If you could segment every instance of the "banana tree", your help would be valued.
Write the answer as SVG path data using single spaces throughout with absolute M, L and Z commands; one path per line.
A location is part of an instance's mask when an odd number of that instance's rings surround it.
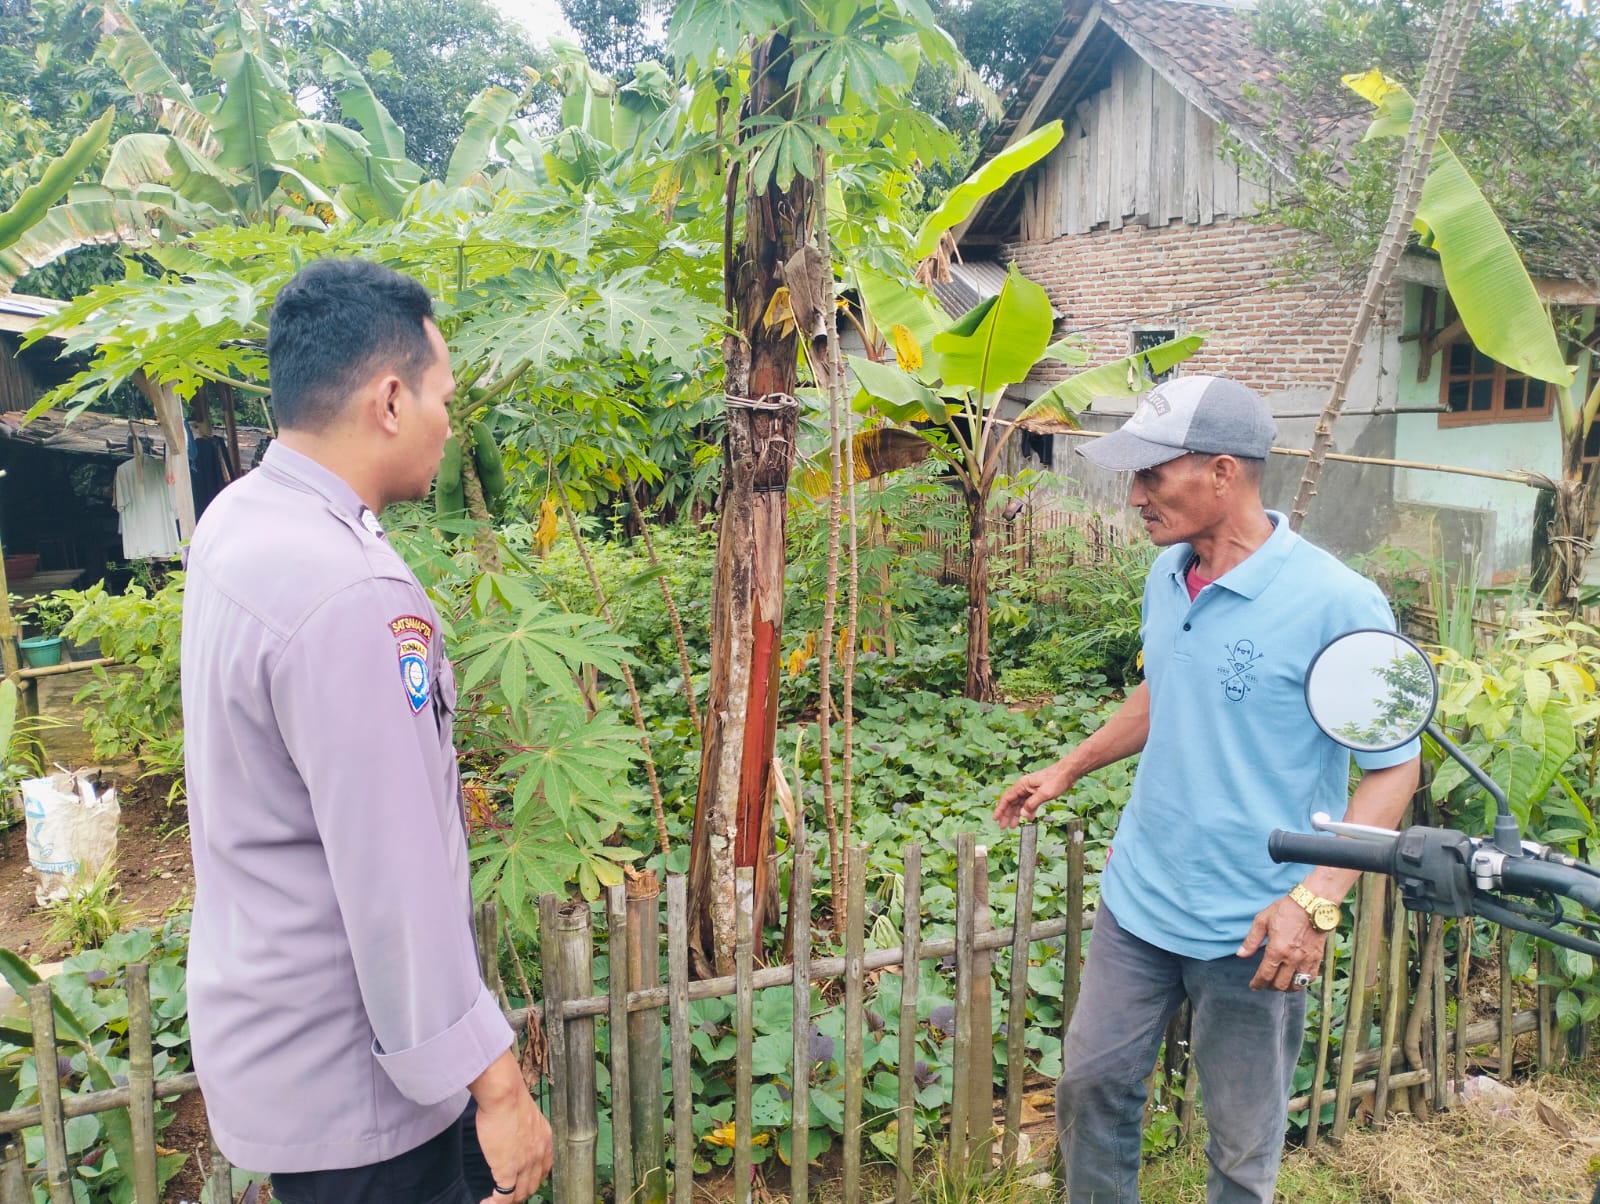
M 1600 517 L 1600 491 L 1582 453 L 1600 406 L 1600 386 L 1585 398 L 1567 356 L 1582 351 L 1576 338 L 1566 348 L 1508 233 L 1470 174 L 1442 136 L 1436 142 L 1414 224 L 1421 245 L 1438 254 L 1445 283 L 1467 335 L 1482 353 L 1511 369 L 1554 386 L 1561 444 L 1561 478 L 1541 493 L 1532 536 L 1535 579 L 1552 607 L 1571 607 L 1583 576 L 1589 540 Z M 1376 107 L 1377 113 L 1366 138 L 1405 138 L 1416 102 L 1404 87 L 1377 69 L 1344 77 L 1344 84 Z
M 235 11 L 222 25 L 224 42 L 202 96 L 173 73 L 117 0 L 105 0 L 103 24 L 108 33 L 103 53 L 141 106 L 156 115 L 159 129 L 119 138 L 98 184 L 78 186 L 40 215 L 0 253 L 0 290 L 11 288 L 23 273 L 51 262 L 81 245 L 112 244 L 140 247 L 207 228 L 272 220 L 321 231 L 340 219 L 379 220 L 396 218 L 422 173 L 404 154 L 404 136 L 353 64 L 336 51 L 327 51 L 322 73 L 335 84 L 342 113 L 361 128 L 307 119 L 298 107 L 277 52 L 262 28 Z
M 1148 389 L 1155 378 L 1194 354 L 1204 337 L 1192 334 L 1074 375 L 1050 388 L 1013 420 L 1001 413 L 1006 388 L 1024 382 L 1042 362 L 1086 365 L 1088 353 L 1076 338 L 1050 343 L 1054 315 L 1046 292 L 1011 266 L 998 294 L 979 303 L 952 324 L 944 325 L 931 298 L 919 288 L 863 268 L 856 275 L 859 294 L 883 347 L 893 349 L 894 364 L 856 355 L 848 358 L 859 388 L 853 408 L 891 426 L 856 436 L 852 458 L 856 481 L 870 479 L 884 462 L 891 468 L 934 455 L 956 476 L 967 511 L 969 540 L 966 697 L 988 701 L 996 696 L 989 652 L 988 502 L 1005 464 L 1005 452 L 1017 431 L 1032 423 L 1075 425 L 1075 415 L 1098 397 L 1132 397 Z M 922 440 L 923 451 L 916 456 L 904 442 L 909 433 Z M 892 455 L 879 446 L 889 431 L 898 432 Z

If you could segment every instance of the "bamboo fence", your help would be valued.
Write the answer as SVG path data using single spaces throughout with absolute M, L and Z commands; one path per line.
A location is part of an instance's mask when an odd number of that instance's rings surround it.
M 900 1065 L 914 1062 L 921 963 L 954 957 L 955 970 L 954 1056 L 943 1120 L 944 1158 L 952 1171 L 1014 1165 L 1019 1155 L 1026 1077 L 1030 949 L 1038 941 L 1061 941 L 1063 1030 L 1077 1000 L 1083 936 L 1094 920 L 1084 909 L 1084 826 L 1076 819 L 1067 823 L 1067 887 L 1058 915 L 1036 917 L 1037 828 L 1021 829 L 1013 926 L 991 924 L 986 853 L 971 833 L 958 837 L 955 936 L 922 937 L 921 846 L 904 849 L 904 922 L 897 946 L 865 949 L 865 849 L 851 848 L 845 952 L 813 958 L 809 923 L 795 923 L 791 961 L 757 968 L 748 878 L 740 883 L 736 972 L 731 976 L 690 982 L 685 879 L 668 876 L 666 932 L 662 932 L 659 887 L 651 874 L 609 891 L 603 909 L 612 975 L 606 994 L 594 992 L 595 907 L 547 894 L 540 903 L 545 996 L 537 1007 L 549 1053 L 548 1110 L 555 1136 L 554 1204 L 593 1204 L 602 1194 L 596 1159 L 599 1124 L 597 1021 L 608 1025 L 613 1141 L 611 1198 L 652 1204 L 692 1198 L 694 1149 L 689 1002 L 728 997 L 735 1000 L 733 1200 L 744 1204 L 752 1198 L 752 1012 L 757 992 L 789 989 L 793 998 L 793 1067 L 810 1068 L 811 984 L 843 981 L 845 1117 L 839 1190 L 846 1201 L 863 1200 L 862 1117 L 865 985 L 872 974 L 899 966 L 903 981 L 897 1033 Z M 1348 941 L 1329 943 L 1313 1035 L 1316 1086 L 1290 1103 L 1291 1113 L 1306 1111 L 1306 1144 L 1341 1138 L 1351 1123 L 1375 1123 L 1400 1110 L 1424 1115 L 1451 1104 L 1454 1083 L 1485 1069 L 1505 1079 L 1520 1064 L 1546 1066 L 1562 1055 L 1549 988 L 1520 987 L 1498 969 L 1510 964 L 1506 933 L 1499 933 L 1495 961 L 1472 967 L 1474 923 L 1405 913 L 1389 879 L 1368 876 L 1361 882 Z M 65 1096 L 56 1075 L 41 1076 L 37 1101 L 0 1114 L 0 1204 L 23 1204 L 41 1184 L 51 1204 L 73 1199 L 65 1120 L 125 1108 L 132 1119 L 134 1204 L 157 1204 L 156 1103 L 199 1090 L 195 1075 L 153 1076 L 148 971 L 133 965 L 128 970 L 130 1082 L 113 1090 Z M 1186 1010 L 1173 1019 L 1162 1061 L 1170 1083 L 1183 1085 L 1177 1113 L 1185 1133 L 1195 1122 L 1197 1097 Z M 915 1192 L 915 1085 L 909 1073 L 899 1079 L 894 1198 L 906 1204 Z M 39 983 L 27 997 L 35 1048 L 49 1067 L 60 1053 L 50 983 Z M 808 1073 L 793 1074 L 791 1150 L 809 1149 Z M 498 974 L 498 920 L 485 908 L 478 917 L 485 980 L 504 998 Z M 789 905 L 810 916 L 812 854 L 803 847 L 794 858 Z M 231 1199 L 232 1169 L 213 1145 L 208 1170 L 212 1204 Z M 812 1166 L 797 1156 L 788 1168 L 788 1195 L 801 1204 L 809 1198 Z M 22 1134 L 42 1130 L 43 1163 L 27 1166 Z M 989 1028 L 990 997 L 1003 991 L 1004 1033 Z M 997 1098 L 994 1083 L 995 1054 L 1003 1042 L 1008 1073 Z M 1349 986 L 1342 1015 L 1334 1015 L 1334 987 L 1341 975 Z M 670 1112 L 662 1100 L 663 1048 L 673 1088 Z M 513 1027 L 527 1029 L 530 1009 L 507 1009 Z M 991 964 L 1005 950 L 1009 966 Z

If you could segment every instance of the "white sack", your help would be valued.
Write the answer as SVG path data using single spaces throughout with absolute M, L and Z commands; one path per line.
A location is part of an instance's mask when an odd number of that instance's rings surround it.
M 62 774 L 22 781 L 28 857 L 37 877 L 36 900 L 41 907 L 68 899 L 77 882 L 90 880 L 115 852 L 120 812 L 114 788 L 97 795 L 88 769 Z

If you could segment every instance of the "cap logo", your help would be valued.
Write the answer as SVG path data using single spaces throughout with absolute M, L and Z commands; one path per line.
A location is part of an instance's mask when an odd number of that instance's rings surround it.
M 1158 416 L 1165 417 L 1170 413 L 1171 407 L 1165 396 L 1158 392 L 1153 392 L 1145 397 L 1145 404 L 1155 411 Z

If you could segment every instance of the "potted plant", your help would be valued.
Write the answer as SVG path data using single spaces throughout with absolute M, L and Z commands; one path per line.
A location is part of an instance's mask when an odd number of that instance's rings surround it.
M 35 634 L 21 640 L 19 644 L 23 659 L 29 667 L 40 668 L 61 664 L 64 640 L 60 632 L 74 613 L 69 599 L 53 594 L 39 597 L 30 605 L 26 620 L 28 626 Z

